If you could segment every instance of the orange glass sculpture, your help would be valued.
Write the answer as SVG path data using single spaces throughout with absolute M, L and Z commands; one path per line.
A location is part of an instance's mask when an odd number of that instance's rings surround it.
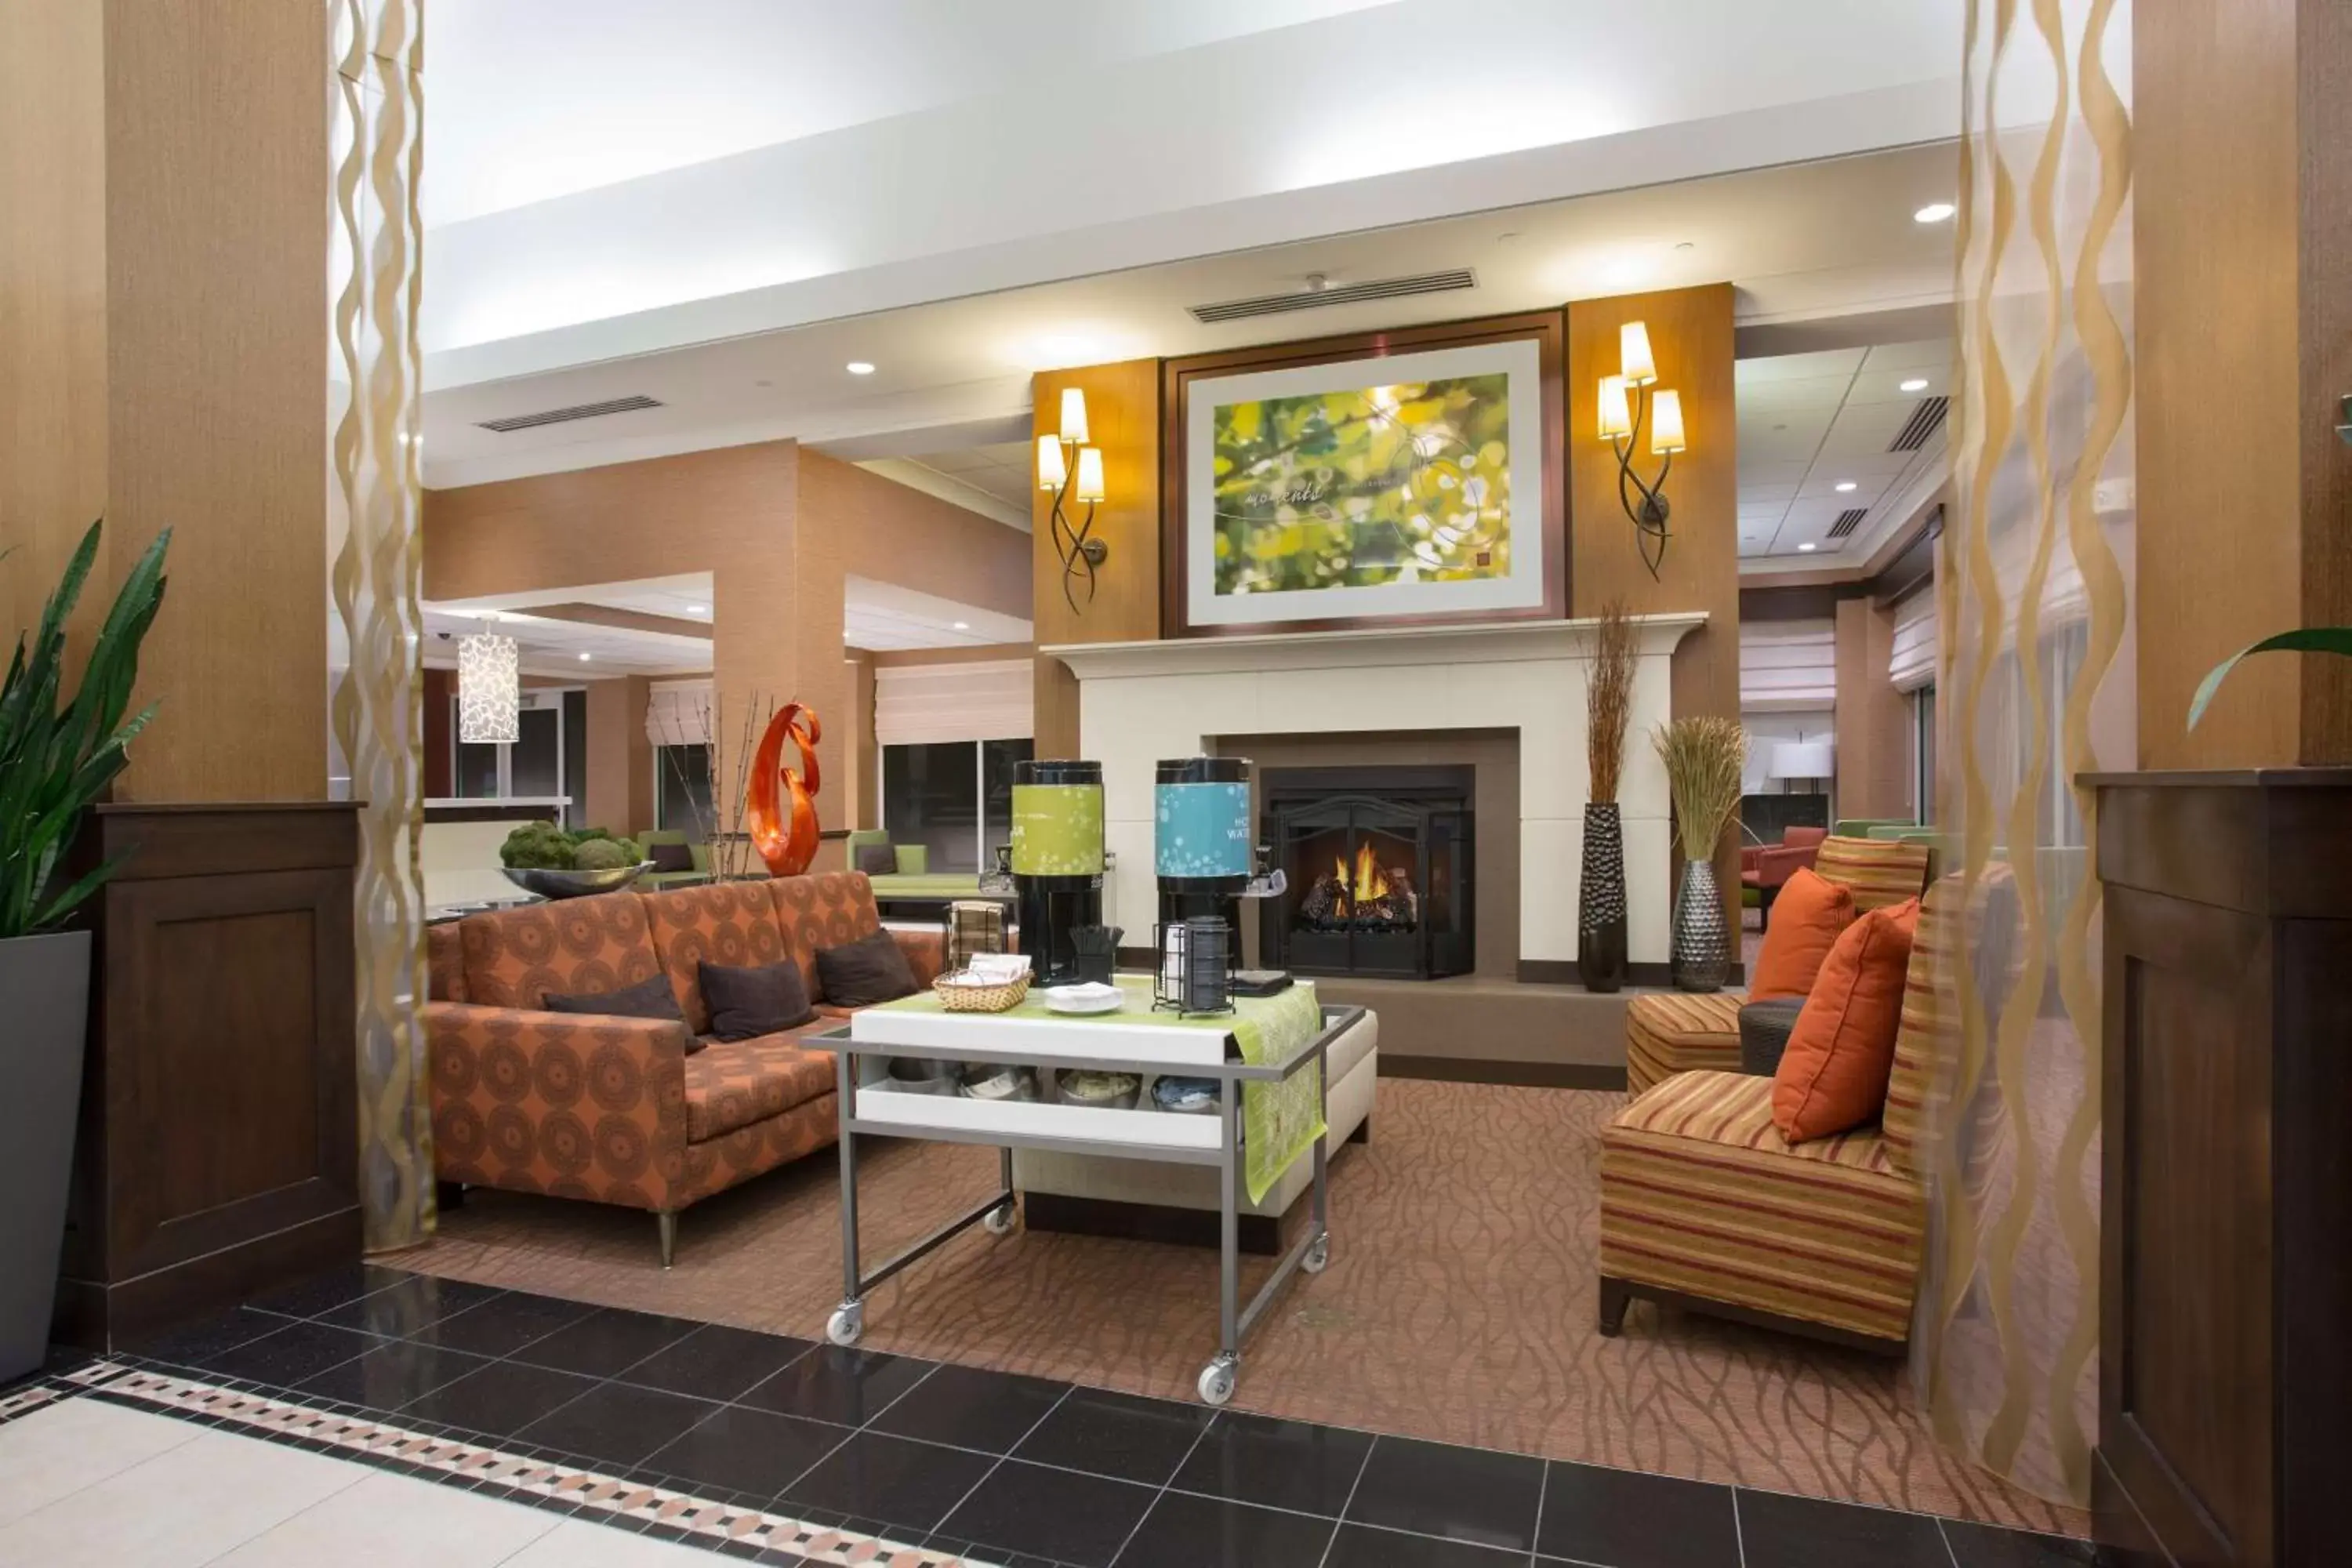
M 822 735 L 816 712 L 795 701 L 778 710 L 770 720 L 752 761 L 745 812 L 753 846 L 775 878 L 803 874 L 814 861 L 819 840 L 819 822 L 814 801 L 821 784 L 814 746 Z M 782 764 L 782 745 L 788 735 L 797 746 L 802 768 L 796 773 Z M 783 819 L 781 796 L 790 794 L 790 823 Z

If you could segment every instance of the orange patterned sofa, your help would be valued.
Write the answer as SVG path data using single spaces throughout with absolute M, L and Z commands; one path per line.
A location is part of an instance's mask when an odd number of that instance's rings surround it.
M 664 1267 L 674 1256 L 677 1213 L 695 1202 L 831 1144 L 838 1133 L 834 1057 L 799 1042 L 847 1015 L 823 999 L 814 954 L 881 929 L 870 885 L 862 873 L 832 873 L 649 892 L 626 891 L 483 913 L 428 930 L 429 999 L 422 1010 L 430 1060 L 436 1174 L 441 1183 L 572 1197 L 647 1210 L 657 1215 Z M 688 1048 L 710 1025 L 698 978 L 699 960 L 740 966 L 797 960 L 820 1017 L 786 1033 Z M 545 994 L 610 992 L 657 975 L 667 974 L 686 1022 L 544 1012 Z M 937 932 L 893 932 L 921 984 L 937 975 L 942 940 Z

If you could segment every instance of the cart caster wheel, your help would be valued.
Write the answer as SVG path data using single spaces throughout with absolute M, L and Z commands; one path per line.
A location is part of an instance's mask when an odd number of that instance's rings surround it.
M 1197 1386 L 1199 1395 L 1203 1403 L 1213 1407 L 1220 1407 L 1227 1404 L 1235 1390 L 1235 1370 L 1233 1363 L 1221 1356 L 1205 1366 L 1199 1376 Z
M 988 1212 L 982 1221 L 984 1229 L 992 1236 L 1002 1237 L 1011 1234 L 1015 1225 L 1016 1211 L 1013 1204 L 1008 1203 Z
M 836 1308 L 827 1321 L 826 1336 L 834 1344 L 845 1347 L 855 1345 L 863 1334 L 863 1309 L 861 1303 L 850 1302 Z
M 1329 1260 L 1329 1239 L 1327 1234 L 1315 1239 L 1306 1250 L 1301 1262 L 1301 1267 L 1307 1274 L 1319 1274 L 1327 1268 Z

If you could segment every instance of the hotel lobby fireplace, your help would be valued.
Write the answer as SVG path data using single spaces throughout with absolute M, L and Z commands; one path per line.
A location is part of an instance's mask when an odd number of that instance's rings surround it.
M 1378 976 L 1426 979 L 1469 973 L 1475 966 L 1473 769 L 1465 767 L 1368 767 L 1266 769 L 1262 778 L 1263 838 L 1289 886 L 1260 920 L 1262 959 L 1266 965 L 1305 974 Z

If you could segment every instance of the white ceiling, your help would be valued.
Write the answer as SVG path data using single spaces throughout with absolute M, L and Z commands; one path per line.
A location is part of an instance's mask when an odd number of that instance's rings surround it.
M 1942 481 L 1948 468 L 1946 435 L 1941 427 L 1916 452 L 1890 452 L 1887 447 L 1926 399 L 1951 395 L 1954 344 L 1944 339 L 1742 360 L 1735 365 L 1738 426 L 1738 517 L 1742 565 L 1769 558 L 1853 560 L 1912 515 Z M 1829 530 L 1845 510 L 1859 508 L 1870 513 L 1843 539 L 1829 538 Z M 1902 384 L 1916 379 L 1927 385 L 1907 393 Z
M 1213 0 L 1106 5 L 1088 0 L 467 0 L 438 8 L 427 62 L 425 377 L 446 389 L 1060 279 L 1951 137 L 1958 127 L 1963 0 Z
M 590 679 L 635 675 L 665 676 L 698 674 L 711 668 L 709 639 L 536 616 L 524 609 L 497 611 L 495 622 L 485 620 L 478 608 L 458 609 L 429 603 L 423 607 L 425 639 L 425 664 L 430 668 L 456 668 L 457 638 L 488 630 L 517 638 L 520 670 L 528 675 Z M 565 595 L 566 602 L 582 602 L 576 595 Z

